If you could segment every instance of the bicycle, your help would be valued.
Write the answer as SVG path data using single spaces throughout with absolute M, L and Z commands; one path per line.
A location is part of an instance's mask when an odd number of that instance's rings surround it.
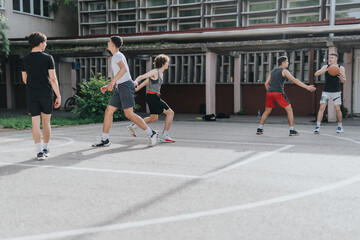
M 71 112 L 77 104 L 77 100 L 75 96 L 75 95 L 73 96 L 68 98 L 65 103 L 64 106 L 65 111 L 67 112 Z M 76 92 L 77 90 L 74 88 L 72 89 Z

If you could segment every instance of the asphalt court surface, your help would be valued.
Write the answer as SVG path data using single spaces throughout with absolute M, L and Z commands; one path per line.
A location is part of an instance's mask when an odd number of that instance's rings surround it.
M 358 239 L 360 232 L 358 225 L 360 218 L 360 145 L 359 126 L 345 126 L 344 134 L 336 134 L 336 126 L 322 126 L 320 135 L 313 135 L 313 125 L 297 125 L 300 136 L 290 138 L 286 124 L 265 124 L 264 135 L 255 135 L 257 124 L 229 122 L 175 121 L 170 132 L 176 143 L 159 143 L 154 147 L 147 147 L 148 140 L 142 131 L 138 130 L 138 137 L 134 138 L 127 132 L 126 125 L 130 122 L 117 122 L 112 126 L 110 137 L 112 145 L 106 148 L 92 148 L 91 144 L 100 139 L 102 125 L 98 124 L 69 127 L 53 128 L 50 148 L 53 155 L 44 161 L 36 161 L 32 138 L 29 130 L 0 133 L 0 239 L 303 239 Z M 149 125 L 154 129 L 161 130 L 164 122 L 160 121 Z

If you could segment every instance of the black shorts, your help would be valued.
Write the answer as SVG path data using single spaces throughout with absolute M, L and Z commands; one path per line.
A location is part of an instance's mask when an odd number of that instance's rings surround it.
M 169 109 L 169 107 L 166 103 L 166 102 L 161 99 L 157 94 L 151 94 L 147 93 L 146 96 L 146 102 L 148 105 L 150 110 L 150 114 L 158 114 L 163 113 L 164 109 L 167 110 Z
M 43 98 L 35 100 L 29 100 L 27 101 L 28 105 L 28 110 L 31 115 L 32 116 L 36 116 L 41 115 L 41 113 L 47 114 L 51 114 L 53 110 L 53 99 L 49 97 L 50 98 Z

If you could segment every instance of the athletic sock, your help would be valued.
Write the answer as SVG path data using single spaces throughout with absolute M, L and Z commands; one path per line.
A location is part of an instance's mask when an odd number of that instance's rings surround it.
M 168 131 L 163 131 L 163 135 L 166 136 L 168 136 Z
M 37 152 L 40 153 L 38 152 L 42 152 L 42 143 L 40 142 L 41 143 L 37 143 L 35 144 Z
M 320 121 L 317 121 L 317 127 L 321 128 L 320 127 L 321 123 Z
M 259 125 L 258 127 L 259 129 L 263 129 L 263 125 Z
M 49 144 L 50 143 L 45 143 L 44 141 L 43 148 L 44 149 L 48 150 Z
M 102 133 L 102 136 L 101 137 L 102 141 L 106 141 L 109 137 L 109 133 Z
M 340 123 L 338 123 L 338 127 L 341 127 L 342 129 L 342 122 Z
M 145 131 L 148 136 L 151 136 L 152 134 L 152 130 L 148 127 Z
M 294 126 L 289 126 L 290 131 L 291 130 L 294 130 Z

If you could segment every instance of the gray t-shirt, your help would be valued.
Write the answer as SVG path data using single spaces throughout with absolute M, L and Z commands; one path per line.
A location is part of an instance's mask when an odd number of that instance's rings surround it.
M 148 90 L 152 92 L 155 92 L 160 94 L 161 84 L 162 86 L 163 80 L 160 76 L 160 73 L 158 69 L 156 69 L 158 72 L 158 79 L 156 80 L 152 80 L 154 79 L 148 78 L 150 79 L 149 83 L 149 87 Z
M 273 69 L 271 73 L 271 77 L 268 90 L 267 92 L 276 92 L 283 93 L 284 91 L 284 83 L 286 79 L 283 75 L 282 77 L 282 71 L 286 69 L 284 68 L 278 68 L 280 67 Z

